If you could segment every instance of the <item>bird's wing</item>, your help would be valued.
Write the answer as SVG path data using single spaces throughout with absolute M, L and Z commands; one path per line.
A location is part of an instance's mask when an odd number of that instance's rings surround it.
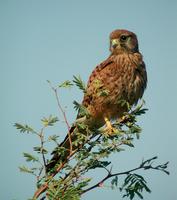
M 114 61 L 111 56 L 109 57 L 104 61 L 95 67 L 95 68 L 91 74 L 88 81 L 87 85 L 86 92 L 83 99 L 82 104 L 87 108 L 90 104 L 92 100 L 92 95 L 90 91 L 89 91 L 92 84 L 93 84 L 93 80 L 94 81 L 98 78 L 97 75 L 98 74 L 100 74 L 100 72 L 111 64 L 113 64 Z

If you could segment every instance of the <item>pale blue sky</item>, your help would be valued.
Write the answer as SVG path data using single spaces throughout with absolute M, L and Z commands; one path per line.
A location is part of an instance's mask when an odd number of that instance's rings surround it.
M 115 154 L 112 158 L 115 172 L 134 167 L 144 158 L 149 158 L 155 155 L 159 156 L 159 162 L 170 161 L 169 169 L 172 175 L 168 176 L 159 172 L 146 172 L 147 179 L 152 190 L 152 194 L 145 194 L 145 200 L 173 200 L 177 199 L 176 189 L 177 185 L 177 119 L 176 115 L 177 111 L 177 22 L 177 0 L 150 0 L 146 1 L 140 0 L 88 0 L 50 0 L 0 0 L 0 80 L 1 100 L 0 109 L 1 113 L 0 120 L 1 124 L 0 159 L 0 176 L 1 180 L 0 193 L 0 200 L 25 200 L 33 194 L 35 180 L 31 176 L 20 173 L 18 169 L 19 165 L 25 164 L 22 154 L 23 151 L 28 152 L 37 144 L 36 138 L 20 134 L 12 125 L 16 122 L 26 123 L 38 128 L 42 117 L 51 114 L 58 115 L 56 103 L 53 95 L 45 80 L 50 80 L 55 84 L 80 74 L 86 82 L 89 75 L 96 65 L 102 61 L 109 55 L 108 46 L 108 36 L 111 31 L 118 28 L 124 28 L 135 32 L 138 36 L 140 49 L 144 56 L 148 73 L 148 86 L 144 96 L 149 112 L 139 120 L 143 130 L 140 140 L 136 141 L 134 149 L 126 148 L 126 152 Z M 82 95 L 77 89 L 60 93 L 62 104 L 68 106 L 67 113 L 69 121 L 75 120 L 72 102 L 74 99 L 81 101 Z M 107 199 L 116 200 L 122 198 L 118 190 L 105 189 L 99 188 L 83 196 L 82 200 L 99 199 Z M 63 124 L 60 124 L 58 134 L 66 130 Z

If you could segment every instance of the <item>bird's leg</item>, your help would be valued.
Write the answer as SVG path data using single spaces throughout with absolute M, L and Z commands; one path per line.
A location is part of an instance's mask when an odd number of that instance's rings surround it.
M 130 120 L 130 117 L 127 115 L 126 115 L 122 116 L 122 117 L 117 119 L 117 122 L 120 123 L 125 123 Z
M 104 117 L 105 123 L 106 123 L 106 127 L 104 131 L 106 132 L 106 134 L 110 135 L 114 134 L 116 129 L 113 127 L 112 126 L 112 125 L 109 119 L 107 118 L 109 117 Z
M 123 123 L 125 121 L 126 117 L 125 116 L 121 116 L 123 117 L 117 119 L 118 124 L 119 123 Z

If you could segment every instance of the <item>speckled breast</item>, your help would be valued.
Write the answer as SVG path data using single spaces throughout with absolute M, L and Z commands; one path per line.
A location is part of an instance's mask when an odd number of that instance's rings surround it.
M 87 108 L 90 113 L 96 121 L 103 123 L 104 119 L 102 119 L 106 116 L 113 119 L 113 118 L 120 117 L 126 110 L 125 106 L 121 106 L 121 101 L 127 101 L 130 105 L 137 104 L 138 99 L 142 97 L 146 84 L 147 79 L 145 67 L 141 54 L 137 53 L 132 54 L 124 54 L 110 57 L 109 60 L 110 62 L 106 65 L 101 66 L 101 65 L 94 70 L 90 78 L 89 85 L 88 83 L 87 93 L 84 99 L 84 104 Z

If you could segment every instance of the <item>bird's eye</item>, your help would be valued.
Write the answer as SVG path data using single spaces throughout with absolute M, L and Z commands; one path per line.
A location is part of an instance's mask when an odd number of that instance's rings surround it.
M 126 41 L 127 37 L 126 35 L 122 35 L 120 38 L 121 41 Z

